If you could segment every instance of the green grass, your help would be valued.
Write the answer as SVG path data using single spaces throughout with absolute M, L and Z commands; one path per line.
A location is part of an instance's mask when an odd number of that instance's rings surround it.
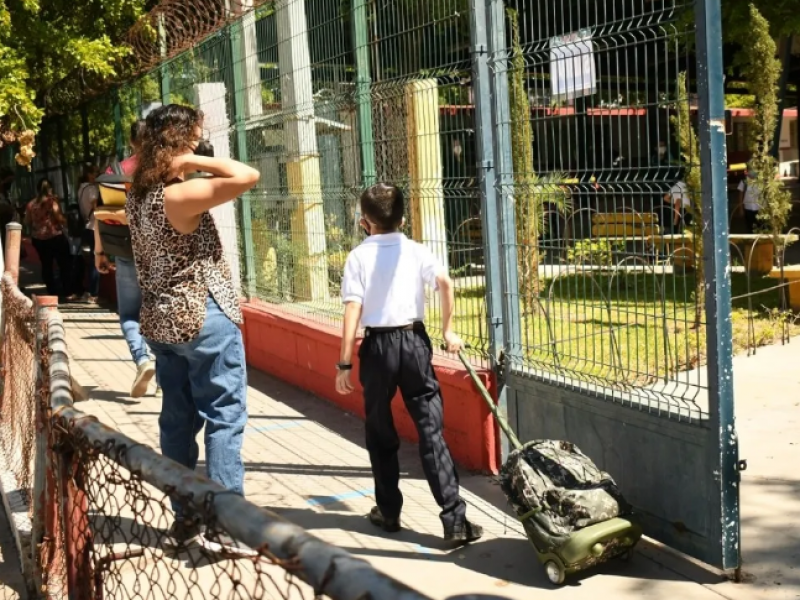
M 592 381 L 647 385 L 668 375 L 694 368 L 705 363 L 705 326 L 695 327 L 694 279 L 692 275 L 640 273 L 623 273 L 613 276 L 601 272 L 575 273 L 544 281 L 538 304 L 531 310 L 521 309 L 521 353 L 526 363 L 534 367 Z M 793 316 L 779 313 L 780 293 L 773 279 L 752 277 L 749 292 L 760 292 L 752 298 L 752 312 L 745 296 L 748 292 L 747 276 L 742 273 L 732 273 L 733 312 L 732 321 L 734 354 L 741 353 L 750 348 L 775 343 L 786 333 L 793 335 L 800 333 Z M 457 290 L 455 325 L 460 335 L 479 351 L 485 348 L 486 330 L 486 311 L 483 286 Z M 427 319 L 431 327 L 438 327 L 440 315 L 436 306 L 429 308 Z

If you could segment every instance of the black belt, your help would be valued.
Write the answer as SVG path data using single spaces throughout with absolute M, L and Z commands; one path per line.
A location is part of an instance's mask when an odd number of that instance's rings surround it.
M 422 321 L 417 321 L 403 326 L 385 327 L 369 327 L 365 328 L 365 336 L 380 333 L 388 333 L 400 331 L 407 331 L 424 329 L 424 325 Z

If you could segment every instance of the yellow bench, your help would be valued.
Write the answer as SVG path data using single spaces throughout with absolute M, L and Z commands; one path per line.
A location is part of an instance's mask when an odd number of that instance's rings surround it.
M 788 282 L 787 291 L 788 299 L 790 308 L 795 312 L 800 312 L 800 265 L 784 266 L 782 271 L 778 268 L 774 268 L 769 272 L 768 277 L 775 279 L 782 279 Z
M 649 238 L 660 233 L 657 214 L 649 213 L 595 213 L 592 217 L 592 237 L 607 238 L 611 237 L 620 238 Z

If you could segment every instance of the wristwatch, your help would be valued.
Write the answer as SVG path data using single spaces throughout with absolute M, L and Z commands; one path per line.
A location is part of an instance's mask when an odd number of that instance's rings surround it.
M 348 363 L 343 363 L 339 362 L 341 363 L 337 363 L 336 367 L 337 371 L 348 371 L 352 370 L 352 364 Z

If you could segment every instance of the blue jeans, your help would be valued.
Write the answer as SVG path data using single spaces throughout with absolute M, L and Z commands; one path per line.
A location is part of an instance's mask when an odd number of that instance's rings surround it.
M 139 318 L 142 299 L 141 291 L 138 281 L 136 268 L 133 260 L 115 257 L 116 271 L 116 285 L 118 310 L 121 328 L 133 359 L 137 366 L 150 360 L 147 345 L 140 332 Z
M 156 358 L 156 368 L 163 395 L 161 412 L 159 420 L 161 450 L 163 455 L 193 470 L 197 467 L 199 452 L 196 437 L 205 424 L 205 441 L 207 472 L 209 477 L 235 493 L 244 495 L 244 469 L 241 452 L 247 416 L 246 402 L 247 378 L 243 340 L 239 327 L 228 318 L 209 293 L 206 305 L 206 319 L 197 338 L 186 344 L 163 344 L 147 340 Z M 180 511 L 173 502 L 173 507 L 180 517 Z

